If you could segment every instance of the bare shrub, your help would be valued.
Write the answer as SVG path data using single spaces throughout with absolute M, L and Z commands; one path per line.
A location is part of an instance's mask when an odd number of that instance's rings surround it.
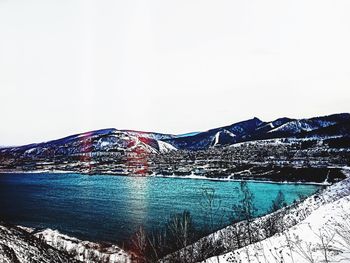
M 207 221 L 205 228 L 205 232 L 211 233 L 215 231 L 215 225 L 221 225 L 225 213 L 221 206 L 221 201 L 218 199 L 214 188 L 207 188 L 207 187 L 201 189 L 201 193 L 202 197 L 200 204 L 206 223 Z M 218 220 L 218 214 L 222 214 L 221 215 Z
M 253 227 L 252 222 L 257 210 L 254 204 L 254 195 L 249 188 L 247 183 L 246 181 L 242 181 L 241 180 L 240 185 L 241 194 L 239 202 L 232 207 L 232 213 L 231 217 L 234 224 L 235 223 L 241 220 L 245 220 L 245 226 L 244 228 L 247 234 L 247 238 L 248 238 L 250 244 L 254 242 L 253 231 Z M 242 244 L 242 240 L 239 240 L 238 243 Z M 245 238 L 244 237 L 243 241 L 245 242 Z

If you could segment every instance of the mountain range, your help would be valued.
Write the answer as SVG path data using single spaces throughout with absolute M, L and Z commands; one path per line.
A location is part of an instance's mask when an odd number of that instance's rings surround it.
M 350 114 L 346 113 L 325 116 L 306 119 L 302 119 L 280 118 L 270 122 L 265 122 L 257 118 L 254 118 L 227 126 L 213 129 L 190 136 L 165 139 L 164 141 L 169 143 L 179 149 L 192 150 L 203 150 L 214 146 L 235 144 L 241 142 L 267 139 L 284 138 L 291 138 L 326 137 L 333 137 L 350 135 Z
M 81 153 L 95 152 L 144 153 L 164 153 L 175 150 L 184 150 L 193 151 L 204 150 L 214 147 L 219 147 L 232 145 L 243 142 L 269 139 L 286 138 L 296 138 L 300 139 L 350 137 L 350 113 L 336 114 L 306 119 L 293 119 L 284 117 L 268 122 L 263 121 L 255 117 L 254 118 L 222 127 L 211 129 L 207 131 L 177 135 L 148 132 L 144 132 L 129 130 L 119 130 L 114 128 L 98 130 L 74 135 L 59 139 L 46 142 L 14 147 L 6 147 L 0 149 L 0 154 L 4 155 L 8 154 L 15 155 L 19 155 L 30 158 L 32 156 L 41 157 L 61 155 L 77 155 Z

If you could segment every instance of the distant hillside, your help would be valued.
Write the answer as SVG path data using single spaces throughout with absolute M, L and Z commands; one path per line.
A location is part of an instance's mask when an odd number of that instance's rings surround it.
M 350 123 L 350 114 L 346 113 L 306 119 L 299 119 L 282 118 L 269 122 L 264 122 L 257 118 L 255 118 L 237 123 L 227 126 L 214 129 L 199 133 L 193 136 L 180 137 L 180 138 L 175 137 L 163 140 L 179 149 L 194 150 L 202 150 L 213 146 L 228 145 L 246 141 L 260 140 L 264 139 L 285 138 L 295 137 L 302 138 L 315 137 L 319 136 L 325 138 L 325 137 L 346 136 L 350 136 L 350 131 L 349 127 Z
M 275 170 L 274 166 L 307 167 L 325 167 L 349 165 L 350 155 L 350 114 L 345 113 L 307 119 L 300 119 L 280 118 L 269 123 L 255 118 L 202 132 L 198 132 L 176 135 L 126 130 L 120 130 L 113 128 L 94 131 L 73 135 L 63 138 L 46 142 L 14 147 L 0 148 L 0 171 L 69 171 L 93 174 L 144 175 L 197 175 L 211 177 L 249 176 L 243 163 L 251 163 L 263 167 L 264 173 L 270 173 Z M 258 178 L 274 179 L 263 174 Z M 313 179 L 317 182 L 326 178 Z M 289 176 L 281 176 L 281 181 Z
M 172 136 L 162 134 L 131 131 L 123 131 L 112 128 L 83 133 L 70 136 L 64 138 L 46 142 L 16 147 L 9 147 L 0 149 L 0 154 L 14 154 L 26 156 L 28 158 L 32 156 L 39 157 L 45 157 L 61 155 L 72 156 L 83 153 L 100 152 L 117 152 L 122 153 L 130 152 L 141 153 L 145 152 L 150 153 L 162 153 L 175 149 L 172 145 L 157 139 L 169 138 Z

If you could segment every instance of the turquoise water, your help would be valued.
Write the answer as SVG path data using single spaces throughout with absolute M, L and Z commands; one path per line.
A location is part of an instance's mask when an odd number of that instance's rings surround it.
M 222 227 L 228 224 L 228 212 L 237 201 L 239 196 L 239 182 L 227 181 L 217 181 L 169 178 L 109 176 L 101 175 L 90 176 L 78 174 L 58 174 L 47 173 L 43 174 L 0 174 L 0 218 L 9 222 L 26 226 L 58 229 L 60 232 L 88 240 L 122 242 L 128 240 L 141 224 L 148 230 L 162 227 L 171 214 L 181 212 L 186 209 L 190 211 L 197 226 L 202 228 L 206 223 L 207 217 L 203 207 L 203 189 L 211 189 L 215 190 L 216 202 L 215 223 L 217 227 Z M 319 186 L 312 185 L 257 183 L 249 182 L 248 186 L 255 195 L 255 204 L 260 215 L 266 213 L 279 190 L 283 192 L 288 203 L 293 202 L 300 195 L 309 195 L 318 190 Z

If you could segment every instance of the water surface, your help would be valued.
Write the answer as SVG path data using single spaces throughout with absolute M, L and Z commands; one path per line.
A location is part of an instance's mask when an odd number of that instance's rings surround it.
M 0 174 L 0 218 L 9 222 L 26 226 L 57 229 L 61 232 L 87 240 L 121 242 L 128 240 L 141 224 L 148 230 L 162 227 L 171 214 L 189 210 L 197 226 L 203 228 L 207 221 L 206 213 L 203 209 L 203 189 L 213 189 L 217 200 L 216 207 L 221 211 L 216 213 L 215 223 L 217 227 L 222 227 L 228 224 L 228 212 L 239 198 L 239 182 L 229 181 L 217 181 L 151 177 L 131 177 L 100 175 L 90 176 L 79 174 L 65 174 L 43 173 L 39 174 L 28 173 L 24 174 Z M 249 182 L 248 186 L 255 195 L 255 204 L 260 215 L 266 213 L 279 190 L 283 192 L 288 203 L 292 202 L 301 195 L 309 195 L 318 190 L 320 186 L 295 184 L 276 184 L 256 182 Z

